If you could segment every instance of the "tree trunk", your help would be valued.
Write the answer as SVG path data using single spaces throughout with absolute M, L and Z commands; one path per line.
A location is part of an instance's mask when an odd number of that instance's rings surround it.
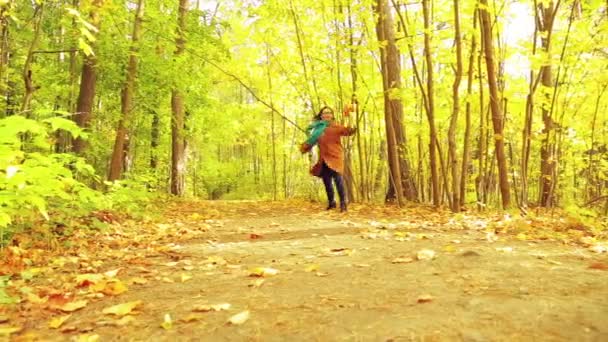
M 453 97 L 452 117 L 451 117 L 448 135 L 450 169 L 452 178 L 451 190 L 452 194 L 451 208 L 452 212 L 459 212 L 461 203 L 460 196 L 460 192 L 458 168 L 459 164 L 456 147 L 456 131 L 460 109 L 459 88 L 462 76 L 463 65 L 462 64 L 462 46 L 460 30 L 459 5 L 458 0 L 454 0 L 455 39 L 456 49 L 456 67 L 454 73 L 454 82 L 452 87 Z
M 539 201 L 540 206 L 544 207 L 548 207 L 552 206 L 553 200 L 550 195 L 554 181 L 556 164 L 557 160 L 555 154 L 555 139 L 554 134 L 555 128 L 554 121 L 551 114 L 551 100 L 550 98 L 551 90 L 554 86 L 553 82 L 552 65 L 548 64 L 541 67 L 541 83 L 544 87 L 543 92 L 543 101 L 541 106 L 543 126 L 543 135 L 540 153 L 541 161 L 541 174 L 540 191 L 541 197 Z M 546 8 L 542 1 L 538 6 L 539 13 L 537 23 L 539 31 L 543 33 L 541 37 L 541 45 L 543 50 L 547 56 L 547 60 L 551 61 L 551 41 L 553 25 L 559 2 L 559 0 L 555 9 L 553 1 L 549 1 Z
M 467 99 L 465 107 L 465 127 L 463 147 L 463 159 L 461 171 L 460 192 L 460 203 L 461 207 L 465 205 L 466 190 L 466 186 L 468 182 L 468 170 L 471 157 L 470 146 L 471 124 L 471 109 L 472 89 L 475 66 L 476 36 L 474 32 L 477 27 L 477 15 L 478 11 L 476 7 L 474 11 L 473 22 L 473 32 L 471 35 L 471 48 L 469 58 L 467 81 Z
M 84 56 L 78 99 L 74 118 L 77 125 L 85 130 L 89 128 L 90 122 L 92 118 L 92 112 L 96 88 L 97 59 L 95 55 L 92 54 Z M 92 9 L 90 13 L 90 23 L 99 29 L 100 25 L 100 18 L 99 11 L 103 4 L 103 0 L 94 0 Z M 86 148 L 86 141 L 79 137 L 73 140 L 73 151 L 78 154 L 83 154 Z
M 185 135 L 185 115 L 183 95 L 180 89 L 176 86 L 172 91 L 171 105 L 172 111 L 171 127 L 172 131 L 172 156 L 171 179 L 171 194 L 181 196 L 185 195 L 185 180 L 186 166 L 185 143 L 184 139 Z M 176 50 L 174 54 L 177 60 L 182 55 L 185 50 L 185 42 L 184 31 L 185 31 L 188 0 L 179 0 L 177 37 L 176 40 Z
M 429 0 L 422 0 L 424 20 L 424 44 L 425 48 L 424 52 L 426 60 L 427 74 L 427 117 L 429 124 L 430 133 L 429 152 L 433 205 L 439 206 L 440 202 L 439 185 L 437 166 L 436 146 L 435 143 L 437 137 L 434 114 L 434 88 L 432 55 L 430 39 L 431 23 L 430 15 Z
M 399 70 L 398 57 L 398 52 L 395 45 L 391 14 L 389 10 L 387 0 L 378 0 L 376 3 L 376 12 L 379 16 L 376 28 L 377 37 L 379 42 L 389 42 L 386 48 L 380 47 L 382 77 L 383 81 L 385 122 L 386 122 L 387 149 L 389 165 L 389 189 L 388 193 L 390 194 L 390 186 L 394 191 L 394 195 L 399 206 L 403 205 L 403 192 L 399 156 L 399 148 L 394 125 L 395 121 L 395 113 L 398 107 L 402 109 L 400 100 L 394 100 L 390 98 L 389 94 L 392 88 L 399 88 L 399 84 L 400 74 L 394 72 Z
M 22 74 L 24 82 L 25 90 L 24 96 L 21 107 L 21 111 L 24 115 L 29 116 L 27 112 L 29 111 L 30 104 L 33 94 L 36 89 L 36 87 L 33 82 L 31 66 L 33 59 L 33 51 L 37 48 L 41 30 L 44 11 L 44 3 L 42 3 L 36 7 L 34 15 L 37 19 L 35 24 L 34 35 L 27 54 L 23 69 L 23 74 Z
M 108 178 L 110 182 L 121 178 L 121 174 L 123 170 L 125 157 L 128 152 L 125 141 L 126 139 L 131 140 L 128 134 L 128 130 L 127 126 L 130 125 L 131 117 L 131 112 L 133 108 L 133 97 L 137 72 L 138 56 L 137 58 L 141 26 L 143 14 L 143 0 L 138 0 L 135 11 L 135 15 L 130 53 L 126 73 L 126 79 L 122 89 L 121 100 L 121 117 L 119 121 L 116 136 L 110 167 Z
M 496 159 L 498 164 L 499 180 L 503 210 L 510 208 L 510 187 L 508 181 L 508 170 L 504 147 L 503 120 L 503 116 L 497 82 L 496 72 L 494 63 L 492 30 L 487 0 L 480 0 L 481 33 L 484 42 L 485 58 L 487 71 L 488 85 L 490 96 L 490 106 L 492 113 L 492 122 L 494 131 L 495 151 Z

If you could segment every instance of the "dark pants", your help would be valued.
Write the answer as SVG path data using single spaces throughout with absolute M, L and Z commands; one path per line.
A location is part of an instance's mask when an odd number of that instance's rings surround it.
M 332 182 L 332 178 L 335 182 L 336 186 L 340 200 L 341 205 L 346 205 L 346 202 L 343 177 L 339 173 L 334 170 L 330 168 L 323 162 L 321 173 L 321 177 L 323 181 L 327 195 L 329 206 L 335 206 L 334 191 Z

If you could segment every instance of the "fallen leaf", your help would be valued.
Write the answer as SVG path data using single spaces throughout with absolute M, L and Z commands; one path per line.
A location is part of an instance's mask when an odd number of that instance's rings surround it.
M 424 249 L 417 252 L 417 259 L 420 260 L 430 260 L 434 259 L 436 254 L 435 251 L 427 249 Z
M 608 264 L 600 262 L 597 262 L 592 264 L 588 267 L 591 269 L 602 270 L 608 270 Z
M 229 310 L 231 306 L 231 304 L 227 303 L 219 303 L 221 304 L 216 304 L 208 305 L 210 304 L 199 305 L 193 308 L 192 311 L 197 312 L 203 312 L 216 311 Z
M 519 240 L 524 241 L 528 239 L 527 235 L 523 233 L 520 233 L 515 237 Z
M 184 318 L 178 320 L 181 322 L 188 323 L 196 321 L 200 321 L 202 318 L 200 315 L 192 314 L 189 315 Z
M 106 285 L 101 292 L 107 295 L 118 295 L 128 291 L 128 289 L 126 285 L 119 281 L 114 281 L 116 282 L 111 282 L 106 284 Z
M 311 264 L 313 265 L 310 265 L 305 268 L 305 272 L 311 272 L 316 271 L 318 270 L 320 266 L 316 264 Z
M 0 323 L 5 323 L 9 321 L 10 320 L 8 316 L 2 315 L 0 315 Z
M 186 266 L 185 267 L 184 265 L 183 270 L 187 271 L 191 271 L 196 267 L 189 265 Z
M 134 320 L 135 322 L 135 317 L 134 317 L 130 315 L 126 315 L 122 317 L 114 322 L 116 326 L 124 326 L 133 322 Z
M 30 293 L 27 294 L 26 298 L 28 301 L 29 302 L 35 304 L 43 304 L 47 302 L 48 301 L 48 297 L 46 297 L 42 298 L 35 294 L 30 292 Z
M 251 239 L 259 239 L 263 237 L 263 236 L 258 234 L 252 233 L 249 235 L 250 240 Z
M 249 287 L 258 288 L 265 282 L 265 279 L 261 279 L 262 278 L 258 279 L 255 279 L 257 280 L 253 281 L 248 285 Z
M 500 247 L 496 248 L 496 252 L 497 251 L 508 253 L 513 252 L 513 248 L 511 247 Z
M 110 278 L 114 278 L 122 268 L 116 268 L 118 269 L 108 271 L 104 273 L 105 276 Z
M 434 299 L 431 295 L 427 294 L 422 294 L 424 295 L 420 295 L 417 300 L 418 303 L 425 303 L 430 302 Z
M 316 272 L 316 276 L 320 277 L 324 277 L 329 275 L 329 273 L 320 272 Z
M 80 274 L 76 276 L 76 280 L 77 286 L 81 287 L 85 287 L 98 283 L 102 281 L 104 277 L 102 274 L 86 273 L 88 274 Z
M 56 329 L 60 327 L 66 321 L 71 317 L 71 314 L 68 314 L 68 315 L 57 317 L 54 318 L 49 321 L 49 328 L 54 329 Z
M 0 327 L 0 336 L 9 336 L 14 333 L 18 332 L 22 330 L 22 327 Z
M 276 269 L 267 267 L 259 267 L 252 269 L 249 274 L 249 276 L 256 277 L 264 277 L 273 276 L 279 273 L 280 272 Z
M 161 327 L 166 330 L 170 330 L 173 326 L 173 322 L 171 317 L 168 313 L 164 315 L 163 323 L 162 321 L 161 326 Z
M 246 310 L 232 316 L 228 319 L 227 323 L 234 325 L 239 325 L 244 323 L 249 319 L 250 313 L 248 310 Z
M 65 312 L 73 312 L 83 308 L 88 304 L 88 300 L 79 300 L 81 301 L 76 301 L 67 303 L 62 306 L 56 308 L 58 309 Z
M 181 277 L 180 278 L 182 283 L 183 283 L 193 278 L 191 277 L 193 276 L 186 274 L 181 274 Z
M 136 300 L 138 301 L 134 301 L 116 305 L 103 309 L 102 313 L 107 314 L 111 314 L 121 316 L 128 314 L 135 308 L 144 303 L 140 300 Z
M 398 263 L 410 263 L 414 261 L 414 259 L 410 257 L 398 257 L 394 259 L 391 262 L 395 264 Z
M 95 342 L 99 341 L 100 337 L 98 334 L 84 334 L 80 335 L 73 340 L 76 342 Z
M 589 246 L 589 251 L 590 250 L 596 253 L 601 254 L 599 253 L 604 253 L 608 252 L 608 248 L 605 246 L 598 244 L 595 245 L 590 247 Z

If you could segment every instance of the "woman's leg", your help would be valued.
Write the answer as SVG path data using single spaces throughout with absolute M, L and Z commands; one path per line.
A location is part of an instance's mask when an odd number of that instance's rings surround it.
M 347 206 L 345 194 L 344 181 L 342 175 L 332 170 L 334 174 L 334 179 L 336 184 L 337 190 L 340 200 L 340 205 L 341 211 L 345 211 L 347 210 Z
M 333 170 L 332 170 L 324 163 L 323 162 L 322 168 L 321 175 L 325 188 L 328 200 L 328 205 L 327 209 L 331 209 L 336 207 L 336 203 L 334 197 L 334 191 L 332 182 Z

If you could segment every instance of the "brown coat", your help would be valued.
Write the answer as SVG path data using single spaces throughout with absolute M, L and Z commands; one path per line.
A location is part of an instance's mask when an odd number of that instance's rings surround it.
M 342 126 L 332 122 L 325 130 L 318 140 L 318 144 L 320 151 L 320 158 L 317 164 L 319 168 L 324 160 L 328 167 L 341 174 L 344 172 L 344 153 L 341 141 L 341 137 L 355 134 L 355 129 Z

